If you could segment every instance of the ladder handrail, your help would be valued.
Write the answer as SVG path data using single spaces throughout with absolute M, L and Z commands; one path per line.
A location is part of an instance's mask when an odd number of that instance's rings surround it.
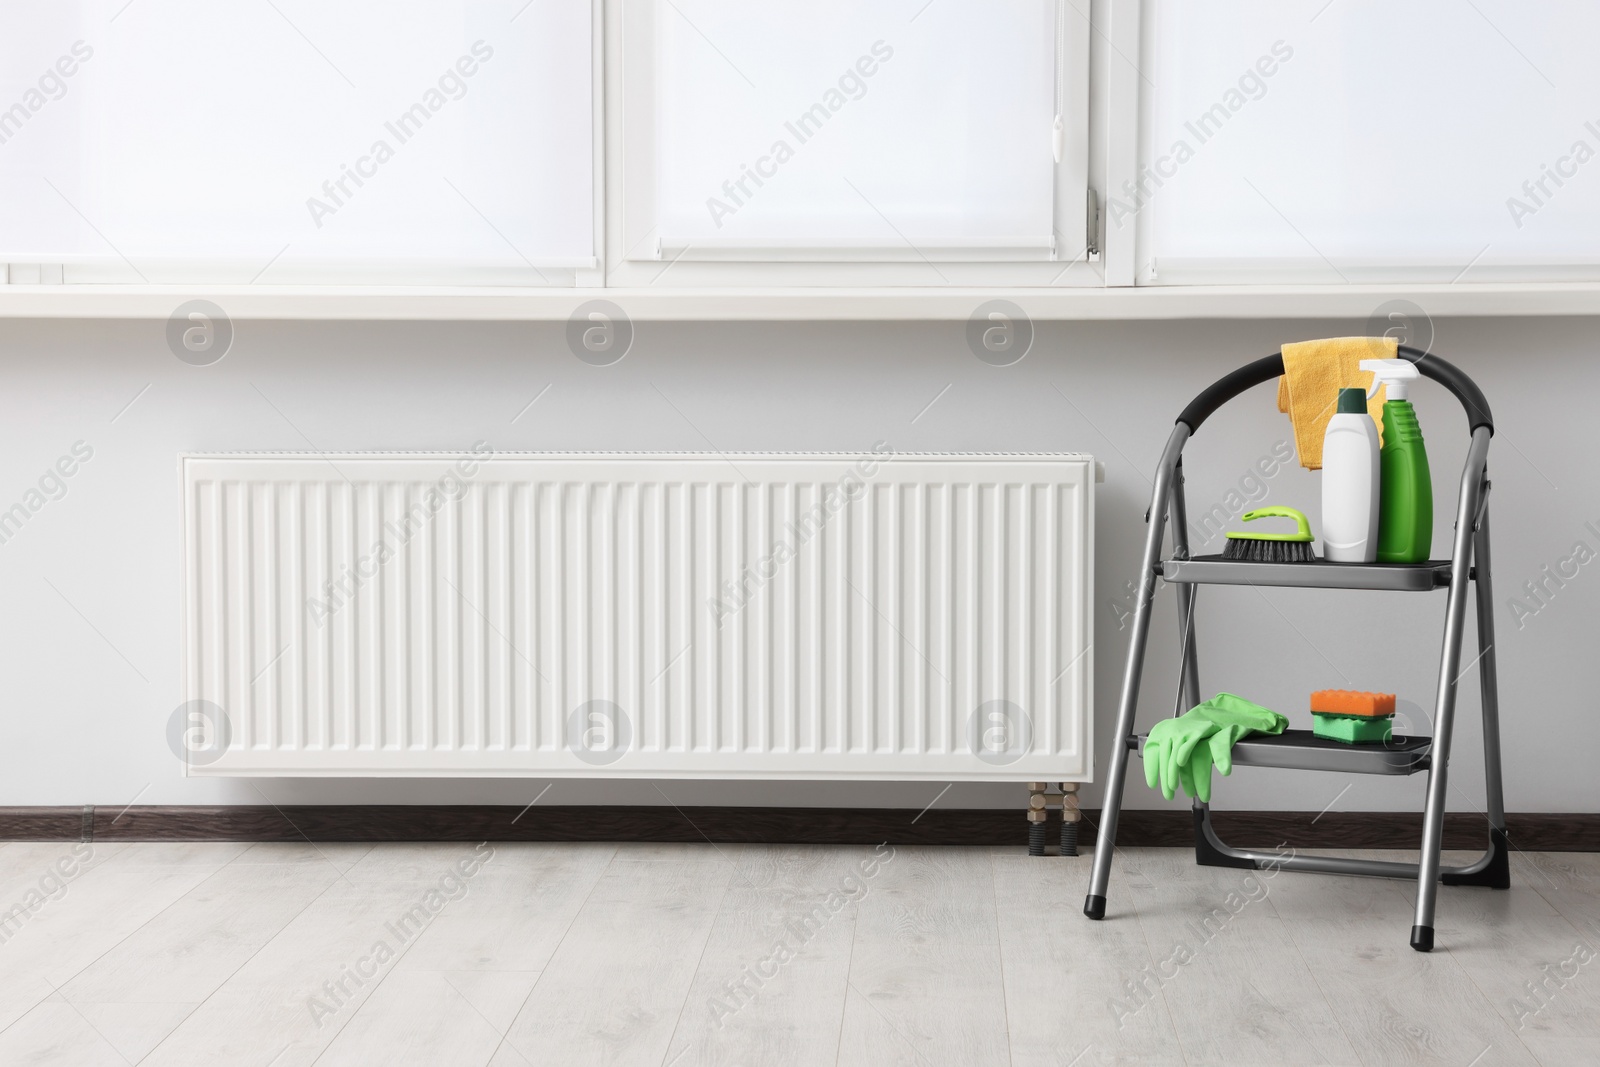
M 1192 436 L 1206 419 L 1224 404 L 1249 388 L 1280 376 L 1285 372 L 1281 352 L 1245 365 L 1227 374 L 1197 395 L 1175 420 L 1187 426 Z M 1493 434 L 1493 424 L 1487 400 L 1474 381 L 1457 367 L 1438 356 L 1409 346 L 1400 345 L 1397 355 L 1416 364 L 1421 374 L 1444 385 L 1461 404 L 1469 419 L 1469 434 L 1484 426 Z

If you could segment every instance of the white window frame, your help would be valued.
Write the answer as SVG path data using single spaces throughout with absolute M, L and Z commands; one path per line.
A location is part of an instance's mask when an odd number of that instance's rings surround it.
M 413 285 L 387 283 L 153 285 L 72 281 L 60 265 L 0 264 L 0 318 L 167 318 L 184 300 L 212 298 L 236 319 L 499 321 L 564 321 L 596 299 L 612 300 L 637 320 L 684 321 L 746 320 L 965 321 L 980 304 L 1001 296 L 1017 303 L 1035 320 L 1263 319 L 1304 317 L 1365 319 L 1385 299 L 1413 299 L 1434 316 L 1511 316 L 1600 315 L 1600 281 L 1559 280 L 1559 275 L 1475 282 L 1314 282 L 1267 269 L 1209 283 L 1148 277 L 1148 238 L 1138 226 L 1108 227 L 1101 209 L 1096 231 L 1098 255 L 1069 264 L 1012 262 L 940 262 L 943 281 L 921 263 L 820 259 L 816 250 L 783 249 L 787 263 L 631 258 L 624 242 L 628 192 L 640 187 L 637 173 L 630 182 L 626 84 L 626 6 L 650 0 L 592 0 L 593 212 L 595 263 L 543 285 Z M 1140 172 L 1144 139 L 1145 0 L 1059 0 L 1075 11 L 1085 105 L 1074 112 L 1067 143 L 1082 147 L 1084 183 L 1099 205 Z
M 1062 121 L 1062 152 L 1054 176 L 1054 240 L 1031 246 L 1000 247 L 984 242 L 951 242 L 942 246 L 773 242 L 664 241 L 655 224 L 655 19 L 672 16 L 666 0 L 606 0 L 608 134 L 607 205 L 607 285 L 615 287 L 726 287 L 997 286 L 1070 287 L 1103 285 L 1097 242 L 1090 239 L 1090 45 L 1092 34 L 1088 0 L 1054 0 L 1057 10 L 1057 109 Z

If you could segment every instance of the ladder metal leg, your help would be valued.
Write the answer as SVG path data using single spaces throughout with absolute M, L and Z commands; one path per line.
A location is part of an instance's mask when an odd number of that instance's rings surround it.
M 1180 673 L 1178 697 L 1174 715 L 1182 714 L 1201 703 L 1197 657 L 1197 641 L 1194 623 L 1198 586 L 1193 583 L 1178 583 L 1177 593 L 1180 651 Z M 1210 831 L 1208 804 L 1195 798 L 1192 803 L 1196 834 L 1196 863 L 1202 865 L 1254 868 L 1255 864 L 1250 861 L 1228 858 L 1211 846 L 1215 840 Z M 1181 460 L 1177 466 L 1171 506 L 1173 529 L 1173 559 L 1190 559 L 1185 483 Z
M 1194 602 L 1198 589 L 1194 583 L 1178 583 L 1177 602 L 1180 633 L 1180 708 L 1174 708 L 1174 714 L 1185 712 L 1201 703 L 1197 659 L 1197 644 L 1194 629 Z M 1181 458 L 1176 466 L 1171 495 L 1173 558 L 1183 560 L 1190 558 L 1188 535 L 1185 482 Z
M 1156 567 L 1159 562 L 1167 510 L 1177 464 L 1190 430 L 1181 422 L 1173 430 L 1156 473 L 1131 634 L 1116 727 L 1111 743 L 1110 764 L 1089 889 L 1084 906 L 1084 914 L 1095 921 L 1104 917 L 1113 850 L 1129 756 L 1128 739 L 1133 736 L 1140 681 L 1156 585 Z
M 1466 885 L 1505 889 L 1510 887 L 1509 842 L 1506 831 L 1498 716 L 1498 697 L 1488 512 L 1485 507 L 1475 537 L 1474 557 L 1476 614 L 1479 646 L 1478 661 L 1482 714 L 1484 760 L 1489 849 L 1481 859 L 1460 872 L 1445 871 L 1440 877 L 1444 885 Z M 1488 494 L 1489 484 L 1486 480 L 1484 492 Z
M 1490 568 L 1489 517 L 1486 510 L 1476 533 L 1474 554 L 1477 578 L 1476 598 L 1478 635 L 1480 648 L 1479 663 L 1484 738 L 1483 742 L 1485 763 L 1487 812 L 1492 828 L 1503 834 L 1506 828 L 1498 715 L 1498 688 L 1495 652 L 1494 609 Z
M 1475 430 L 1460 488 L 1452 555 L 1452 567 L 1436 702 L 1434 729 L 1418 876 L 1416 911 L 1410 942 L 1417 951 L 1430 951 L 1433 946 L 1435 905 L 1439 875 L 1444 811 L 1447 797 L 1448 767 L 1468 592 L 1475 541 L 1474 530 L 1483 483 L 1483 474 L 1490 433 L 1486 427 Z

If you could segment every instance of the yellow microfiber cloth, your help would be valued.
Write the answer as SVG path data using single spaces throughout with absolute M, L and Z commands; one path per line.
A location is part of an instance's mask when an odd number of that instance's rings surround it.
M 1386 337 L 1345 337 L 1284 344 L 1281 349 L 1286 373 L 1279 379 L 1278 408 L 1291 416 L 1300 464 L 1310 470 L 1321 470 L 1323 441 L 1327 426 L 1336 409 L 1339 388 L 1348 387 L 1371 388 L 1373 377 L 1371 372 L 1359 370 L 1359 362 L 1365 359 L 1396 358 L 1397 339 Z M 1368 399 L 1368 411 L 1377 424 L 1381 446 L 1382 434 L 1382 411 L 1387 389 L 1381 388 Z

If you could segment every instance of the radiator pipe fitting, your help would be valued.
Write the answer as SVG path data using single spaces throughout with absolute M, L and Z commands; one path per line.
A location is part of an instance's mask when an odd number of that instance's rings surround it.
M 1082 817 L 1077 796 L 1078 784 L 1064 781 L 1060 785 L 1062 792 L 1062 821 L 1060 835 L 1060 854 L 1065 857 L 1074 857 L 1078 855 L 1077 846 L 1079 826 Z
M 1029 795 L 1027 816 L 1028 823 L 1028 856 L 1044 857 L 1046 840 L 1048 813 L 1048 798 L 1045 791 L 1049 788 L 1047 782 L 1028 782 Z

